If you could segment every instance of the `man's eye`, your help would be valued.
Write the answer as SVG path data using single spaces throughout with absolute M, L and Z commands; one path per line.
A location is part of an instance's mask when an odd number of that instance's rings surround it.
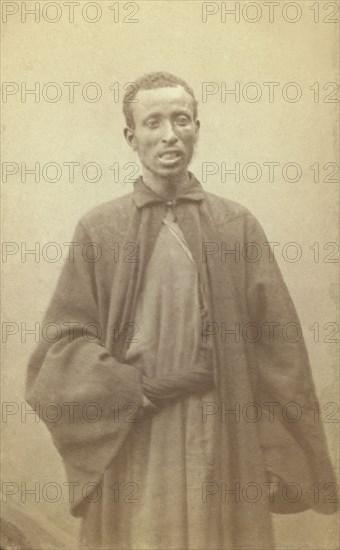
M 150 120 L 147 122 L 147 126 L 150 128 L 157 128 L 159 126 L 159 122 L 158 121 L 153 119 L 154 120 Z
M 182 126 L 186 125 L 190 122 L 189 121 L 188 117 L 184 116 L 181 116 L 176 118 L 176 123 Z

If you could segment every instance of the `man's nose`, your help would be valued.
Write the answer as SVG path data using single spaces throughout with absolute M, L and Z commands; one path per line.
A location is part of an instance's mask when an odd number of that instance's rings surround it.
M 164 126 L 162 140 L 163 142 L 168 143 L 175 143 L 178 139 L 178 138 L 170 121 L 164 124 Z

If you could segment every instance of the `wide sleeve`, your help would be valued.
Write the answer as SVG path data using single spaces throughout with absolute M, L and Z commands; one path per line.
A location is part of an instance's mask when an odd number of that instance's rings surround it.
M 102 298 L 104 290 L 98 282 L 100 272 L 104 267 L 98 262 L 91 261 L 97 252 L 83 224 L 79 222 L 72 242 L 76 244 L 64 266 L 55 292 L 43 321 L 40 342 L 30 358 L 26 384 L 26 400 L 48 426 L 54 443 L 65 462 L 66 469 L 80 478 L 86 473 L 101 475 L 113 459 L 137 417 L 142 401 L 141 373 L 131 365 L 119 363 L 105 347 L 103 319 L 107 318 L 110 305 L 110 296 Z M 99 295 L 101 304 L 107 302 L 107 312 L 99 312 Z
M 266 235 L 255 218 L 250 214 L 247 218 L 246 241 L 248 256 L 245 261 L 248 315 L 250 322 L 247 333 L 249 362 L 254 383 L 256 399 L 264 414 L 260 423 L 260 434 L 267 470 L 291 485 L 292 494 L 287 496 L 274 511 L 286 513 L 299 508 L 298 501 L 323 513 L 330 513 L 337 509 L 337 502 L 335 478 L 328 451 L 324 430 L 319 418 L 315 414 L 318 403 L 307 352 L 298 315 L 273 253 L 269 252 Z M 295 507 L 293 505 L 295 490 L 298 496 Z

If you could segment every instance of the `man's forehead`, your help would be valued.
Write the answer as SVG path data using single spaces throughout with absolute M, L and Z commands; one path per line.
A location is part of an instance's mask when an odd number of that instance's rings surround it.
M 146 111 L 162 108 L 181 107 L 190 109 L 193 104 L 193 97 L 181 86 L 177 86 L 175 87 L 165 87 L 139 91 L 136 96 L 137 102 L 133 104 L 134 110 L 138 111 Z

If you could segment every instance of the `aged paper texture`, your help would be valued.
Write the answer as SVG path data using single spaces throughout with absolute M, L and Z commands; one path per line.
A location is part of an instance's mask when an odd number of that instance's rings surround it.
M 339 92 L 339 1 L 156 0 L 40 1 L 1 1 L 2 49 L 2 415 L 1 549 L 120 548 L 138 550 L 207 548 L 302 550 L 339 549 L 338 488 L 336 478 L 339 462 L 338 278 Z M 166 73 L 140 84 L 138 79 L 151 73 Z M 134 198 L 118 200 L 132 191 L 138 178 Z M 130 111 L 131 121 L 124 119 L 123 105 Z M 171 81 L 174 75 L 190 87 Z M 266 398 L 251 389 L 258 386 Z

